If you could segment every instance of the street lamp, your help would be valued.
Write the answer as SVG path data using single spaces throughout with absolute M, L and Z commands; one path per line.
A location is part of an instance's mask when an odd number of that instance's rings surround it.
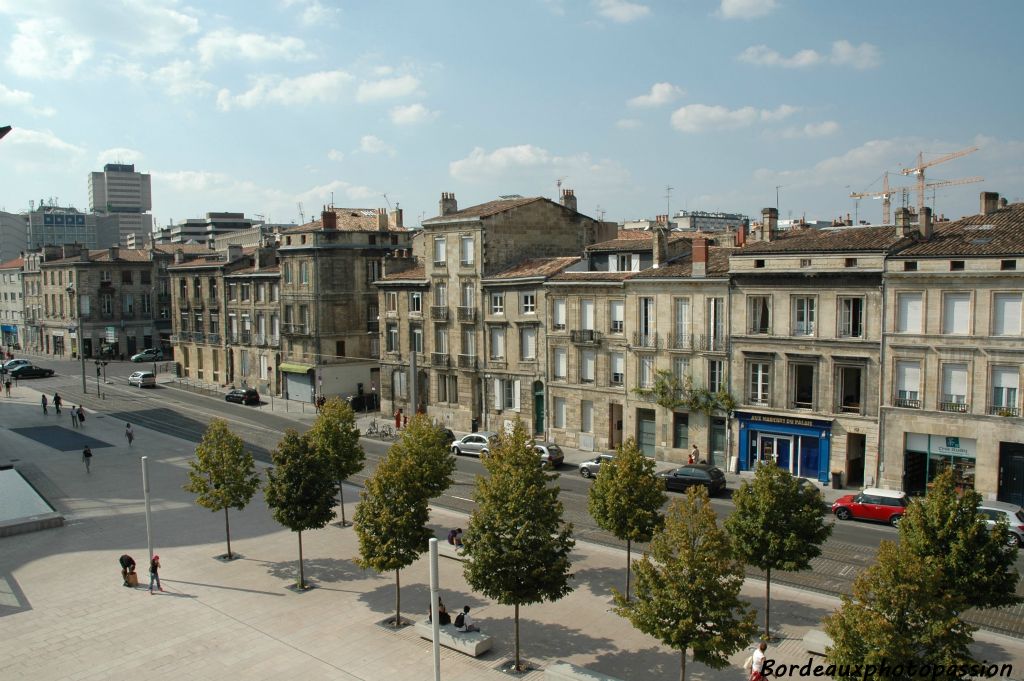
M 77 351 L 81 362 L 82 380 L 82 386 L 83 394 L 87 394 L 87 390 L 85 364 L 85 359 L 83 349 L 83 331 L 81 315 L 76 302 L 76 292 L 73 285 L 69 284 L 66 289 L 69 300 L 69 305 L 72 309 L 74 314 L 73 317 L 77 319 L 76 335 L 77 339 Z

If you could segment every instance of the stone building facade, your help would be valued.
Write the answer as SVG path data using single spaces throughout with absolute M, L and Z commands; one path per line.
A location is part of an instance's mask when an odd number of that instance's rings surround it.
M 5 351 L 9 352 L 21 348 L 21 337 L 24 333 L 24 294 L 22 274 L 24 263 L 24 257 L 19 257 L 0 264 L 0 343 Z

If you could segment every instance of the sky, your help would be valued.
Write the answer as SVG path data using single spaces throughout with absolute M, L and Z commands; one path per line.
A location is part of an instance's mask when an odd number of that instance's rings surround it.
M 915 184 L 899 170 L 975 145 L 979 151 L 925 170 L 927 182 L 981 176 L 985 182 L 930 189 L 927 203 L 951 218 L 978 212 L 978 192 L 986 190 L 1024 201 L 1024 43 L 1019 38 L 1024 2 L 756 0 L 217 0 L 0 0 L 0 123 L 15 127 L 0 143 L 0 210 L 18 212 L 43 199 L 88 210 L 87 175 L 110 162 L 131 163 L 151 176 L 156 225 L 228 210 L 284 224 L 314 218 L 324 205 L 370 208 L 402 206 L 407 226 L 436 215 L 441 192 L 453 192 L 462 208 L 510 194 L 555 197 L 560 184 L 575 191 L 581 213 L 619 221 L 687 210 L 738 212 L 755 217 L 777 201 L 781 218 L 829 219 L 847 213 L 878 223 L 882 201 L 849 199 L 850 192 L 880 191 L 885 170 L 894 186 Z

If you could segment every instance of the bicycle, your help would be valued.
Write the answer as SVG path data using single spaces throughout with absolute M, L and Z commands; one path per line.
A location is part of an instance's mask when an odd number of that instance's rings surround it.
M 383 425 L 379 430 L 381 438 L 386 439 L 395 439 L 397 436 L 397 434 L 393 427 L 389 425 Z
M 370 425 L 363 434 L 364 437 L 370 437 L 379 436 L 380 432 L 378 425 L 376 420 L 373 420 Z

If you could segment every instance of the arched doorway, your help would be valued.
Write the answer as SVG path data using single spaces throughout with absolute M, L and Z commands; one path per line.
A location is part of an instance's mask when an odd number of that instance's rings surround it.
M 534 405 L 534 434 L 542 434 L 545 430 L 545 408 L 544 387 L 542 381 L 535 381 L 533 385 Z

